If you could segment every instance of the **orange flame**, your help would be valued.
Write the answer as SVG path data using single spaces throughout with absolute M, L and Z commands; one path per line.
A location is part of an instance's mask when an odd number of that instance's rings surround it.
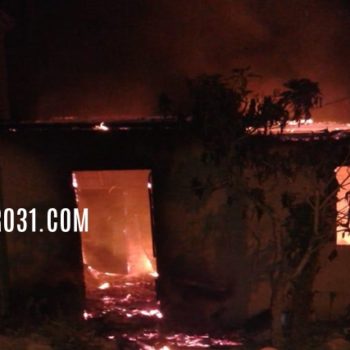
M 103 290 L 107 289 L 111 287 L 110 283 L 106 282 L 102 283 L 98 288 L 98 289 Z

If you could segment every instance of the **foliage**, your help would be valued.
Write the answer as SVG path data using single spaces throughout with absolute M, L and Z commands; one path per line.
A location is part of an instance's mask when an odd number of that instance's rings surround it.
M 298 79 L 290 80 L 284 84 L 284 88 L 280 93 L 260 98 L 252 97 L 252 93 L 248 88 L 249 79 L 253 78 L 248 69 L 237 69 L 228 78 L 217 75 L 204 75 L 189 81 L 189 88 L 192 104 L 193 131 L 203 143 L 203 163 L 222 168 L 222 179 L 206 177 L 202 179 L 198 177 L 192 179 L 192 189 L 199 199 L 204 197 L 204 193 L 230 187 L 251 202 L 259 222 L 265 216 L 269 217 L 272 223 L 271 261 L 270 279 L 272 290 L 271 308 L 274 321 L 272 325 L 274 344 L 287 348 L 293 342 L 286 343 L 286 327 L 281 321 L 287 312 L 291 314 L 291 320 L 300 318 L 288 332 L 295 345 L 304 336 L 312 299 L 312 283 L 317 272 L 319 251 L 330 240 L 330 222 L 334 221 L 334 212 L 329 209 L 334 207 L 337 188 L 334 172 L 335 165 L 333 160 L 324 159 L 318 148 L 327 148 L 327 143 L 312 143 L 307 151 L 299 148 L 298 152 L 272 151 L 278 149 L 278 145 L 263 138 L 248 139 L 250 134 L 259 132 L 267 135 L 272 128 L 277 127 L 282 133 L 288 121 L 294 121 L 300 124 L 302 119 L 311 119 L 311 109 L 321 105 L 321 94 L 318 84 L 307 79 Z M 265 187 L 267 182 L 272 183 L 282 176 L 289 180 L 292 185 L 301 176 L 308 180 L 308 187 L 302 195 L 286 187 L 281 196 L 281 205 L 285 212 L 284 218 L 278 218 L 277 203 L 269 202 Z M 253 171 L 256 183 L 252 188 L 242 181 L 242 175 L 249 166 Z M 255 238 L 260 239 L 258 232 Z
M 290 109 L 292 114 L 290 118 L 299 122 L 302 118 L 307 119 L 311 119 L 311 109 L 317 106 L 321 106 L 322 104 L 321 92 L 317 82 L 313 82 L 307 79 L 293 79 L 285 83 L 284 87 L 288 89 L 281 93 L 280 99 L 282 106 Z
M 289 336 L 295 340 L 304 336 L 303 321 L 307 322 L 312 301 L 312 284 L 318 268 L 318 257 L 320 250 L 329 241 L 332 231 L 331 226 L 335 216 L 333 212 L 338 185 L 335 179 L 334 168 L 340 164 L 342 158 L 339 154 L 332 159 L 325 159 L 324 154 L 331 153 L 333 145 L 331 141 L 309 143 L 307 151 L 305 146 L 279 150 L 282 144 L 276 140 L 256 135 L 261 134 L 267 135 L 273 128 L 278 128 L 282 134 L 288 121 L 293 121 L 300 124 L 302 119 L 310 119 L 312 109 L 322 105 L 322 96 L 318 83 L 307 79 L 293 79 L 286 82 L 280 92 L 258 98 L 249 88 L 249 81 L 257 77 L 249 68 L 234 69 L 230 75 L 202 75 L 188 81 L 189 93 L 191 104 L 186 114 L 192 116 L 192 132 L 202 144 L 203 151 L 201 159 L 206 168 L 213 168 L 212 174 L 196 174 L 191 180 L 190 186 L 195 196 L 204 203 L 214 191 L 225 189 L 231 196 L 233 192 L 249 203 L 256 216 L 257 221 L 270 220 L 272 232 L 254 232 L 258 247 L 263 249 L 260 235 L 271 235 L 271 241 L 268 245 L 271 263 L 269 272 L 272 292 L 271 301 L 273 338 L 274 344 L 283 347 L 286 343 L 286 325 L 281 322 L 287 311 L 296 319 L 300 318 L 299 326 L 296 322 L 289 331 Z M 267 183 L 276 185 L 281 177 L 284 188 L 279 188 L 280 200 L 272 199 L 266 188 Z M 300 178 L 307 179 L 307 187 L 302 194 L 295 190 Z M 244 172 L 249 168 L 253 179 L 251 183 L 244 180 Z M 231 207 L 231 200 L 228 195 L 227 206 Z M 260 252 L 266 259 L 268 251 Z M 255 138 L 250 138 L 250 134 L 256 134 Z
M 322 96 L 318 83 L 305 78 L 289 80 L 283 85 L 284 89 L 278 93 L 274 92 L 270 95 L 259 97 L 248 88 L 251 80 L 259 77 L 259 75 L 252 73 L 250 67 L 232 69 L 231 74 L 225 76 L 218 74 L 204 74 L 192 79 L 187 80 L 190 103 L 190 108 L 186 111 L 182 111 L 179 115 L 191 115 L 194 128 L 213 148 L 216 144 L 216 152 L 225 152 L 229 144 L 219 137 L 224 134 L 229 135 L 231 140 L 258 129 L 263 130 L 265 134 L 274 127 L 278 127 L 282 133 L 288 121 L 295 121 L 300 124 L 302 119 L 311 119 L 311 109 L 322 105 Z M 160 93 L 158 101 L 157 112 L 164 117 L 168 117 L 175 112 L 175 102 L 166 93 Z

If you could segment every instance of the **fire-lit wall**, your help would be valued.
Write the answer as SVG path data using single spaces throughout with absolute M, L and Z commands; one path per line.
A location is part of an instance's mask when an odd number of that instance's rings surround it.
M 204 178 L 210 173 L 219 175 L 223 169 L 210 167 L 201 161 L 201 150 L 198 144 L 184 132 L 168 129 L 141 128 L 108 130 L 71 128 L 67 127 L 53 129 L 35 126 L 3 131 L 0 136 L 1 198 L 5 207 L 26 208 L 72 207 L 76 206 L 71 173 L 81 174 L 85 171 L 93 171 L 95 176 L 104 170 L 147 169 L 152 170 L 154 211 L 154 225 L 153 238 L 158 272 L 157 291 L 165 322 L 170 321 L 197 326 L 220 328 L 240 323 L 269 306 L 270 288 L 265 274 L 268 261 L 264 256 L 256 254 L 256 245 L 267 242 L 271 229 L 271 223 L 267 217 L 259 220 L 249 215 L 246 197 L 237 195 L 234 186 L 230 193 L 220 190 L 203 197 L 196 195 L 191 184 L 195 178 Z M 15 233 L 7 234 L 7 245 L 9 256 L 10 290 L 16 304 L 31 305 L 33 298 L 44 301 L 43 312 L 54 306 L 68 313 L 74 304 L 77 313 L 82 309 L 84 281 L 82 253 L 80 235 L 72 233 Z M 328 318 L 343 313 L 350 300 L 350 296 L 346 288 L 350 261 L 350 252 L 347 246 L 338 247 L 338 258 L 329 260 L 330 253 L 336 248 L 335 239 L 322 251 L 321 268 L 315 286 L 315 316 L 321 318 Z M 103 215 L 120 211 L 120 203 L 127 199 L 118 189 L 113 175 L 110 179 L 102 179 L 109 185 L 97 186 L 95 179 L 90 186 L 85 178 L 80 200 L 103 209 Z M 276 212 L 280 212 L 282 221 L 285 214 L 281 205 L 281 195 L 286 186 L 291 186 L 289 178 L 281 173 L 274 178 L 260 184 L 266 191 L 266 200 L 275 205 Z M 295 191 L 304 195 L 307 191 L 309 178 L 301 174 L 293 183 Z M 108 267 L 109 259 L 99 262 L 104 271 L 117 268 L 126 271 L 125 258 L 123 263 Z M 297 143 L 283 143 L 288 158 L 288 149 L 298 148 L 305 152 L 305 146 Z M 256 178 L 240 178 L 237 184 L 244 180 L 253 188 Z M 256 235 L 258 228 L 264 238 L 258 242 Z M 270 146 L 281 150 L 281 144 L 277 142 Z M 122 189 L 131 188 L 128 182 L 123 184 Z M 141 226 L 149 226 L 148 217 Z M 132 208 L 132 202 L 123 208 Z M 14 298 L 21 294 L 22 299 Z M 232 200 L 228 202 L 228 193 Z M 92 222 L 92 227 L 99 224 Z M 135 222 L 128 227 L 136 226 Z
M 0 136 L 1 200 L 2 208 L 11 208 L 15 210 L 22 208 L 29 210 L 33 208 L 37 209 L 37 232 L 30 232 L 30 228 L 24 232 L 13 231 L 6 234 L 9 273 L 8 292 L 13 315 L 17 313 L 35 318 L 41 315 L 62 313 L 67 316 L 76 317 L 82 310 L 84 293 L 80 249 L 80 239 L 79 234 L 72 232 L 61 232 L 49 233 L 46 228 L 46 213 L 49 208 L 74 208 L 75 204 L 73 191 L 71 189 L 71 176 L 53 148 L 48 146 L 48 140 L 44 138 L 40 141 L 34 139 L 38 137 L 14 133 Z M 39 232 L 39 226 L 44 229 Z
M 271 295 L 270 277 L 273 251 L 271 245 L 274 230 L 283 232 L 289 212 L 284 206 L 282 199 L 287 190 L 295 195 L 299 202 L 307 201 L 313 193 L 314 180 L 311 168 L 306 164 L 300 168 L 296 176 L 292 177 L 281 167 L 271 175 L 266 170 L 262 177 L 257 177 L 254 164 L 246 167 L 230 190 L 224 189 L 215 191 L 209 195 L 205 193 L 196 195 L 190 185 L 195 179 L 220 178 L 226 171 L 219 166 L 215 169 L 210 168 L 201 161 L 201 148 L 192 144 L 185 152 L 184 147 L 179 147 L 169 162 L 166 172 L 155 179 L 157 214 L 157 226 L 159 233 L 157 237 L 160 280 L 160 293 L 165 313 L 196 326 L 214 327 L 238 324 L 268 309 L 270 305 Z M 331 240 L 322 250 L 320 258 L 320 269 L 313 287 L 314 295 L 313 300 L 314 318 L 329 320 L 345 313 L 350 302 L 350 294 L 347 287 L 347 282 L 350 276 L 347 267 L 350 263 L 350 252 L 346 246 L 336 246 L 336 195 L 329 203 L 327 215 L 335 215 L 329 229 Z M 302 153 L 309 152 L 310 165 L 313 157 L 312 152 L 322 152 L 322 147 L 317 148 L 309 147 L 308 151 L 305 143 L 271 143 L 264 146 L 277 153 L 288 163 L 291 150 Z M 258 214 L 256 208 L 244 195 L 243 187 L 248 194 L 250 190 L 262 189 L 267 206 L 274 212 L 274 220 L 268 215 Z M 335 180 L 334 168 L 330 168 L 328 178 Z M 190 320 L 186 319 L 186 314 L 192 314 Z M 335 150 L 339 146 L 333 144 Z
M 162 164 L 162 173 L 154 172 L 154 187 L 156 222 L 156 234 L 159 281 L 159 295 L 165 316 L 175 324 L 181 320 L 180 324 L 200 328 L 220 327 L 240 323 L 246 318 L 249 293 L 247 286 L 247 263 L 244 220 L 243 219 L 243 201 L 239 198 L 233 202 L 231 206 L 227 205 L 226 191 L 216 191 L 212 196 L 201 198 L 196 196 L 190 184 L 194 178 L 205 178 L 213 169 L 201 161 L 201 149 L 195 142 L 177 148 L 170 158 Z M 218 168 L 216 173 L 219 177 L 221 169 Z
M 77 204 L 72 181 L 72 172 L 77 171 L 90 170 L 148 168 L 151 163 L 149 156 L 152 152 L 150 136 L 140 132 L 105 133 L 93 130 L 93 126 L 86 131 L 78 128 L 74 131 L 70 126 L 55 129 L 35 125 L 0 130 L 0 165 L 1 203 L 3 208 L 17 208 L 38 209 L 37 226 L 45 228 L 35 233 L 14 231 L 6 235 L 6 246 L 1 246 L 0 291 L 0 305 L 5 299 L 9 299 L 9 306 L 12 314 L 38 318 L 50 315 L 82 317 L 84 304 L 85 288 L 83 258 L 80 232 L 50 232 L 46 230 L 46 213 L 48 209 L 76 208 Z M 139 224 L 148 227 L 150 218 L 140 218 Z M 112 189 L 109 197 L 119 197 Z M 103 201 L 103 196 L 109 196 L 105 193 L 98 199 Z M 7 259 L 4 254 L 5 247 L 7 251 Z M 150 251 L 149 246 L 145 250 Z M 131 202 L 128 208 L 132 207 Z
M 271 295 L 270 275 L 273 262 L 270 255 L 274 253 L 273 243 L 274 235 L 279 234 L 286 229 L 287 216 L 291 214 L 286 208 L 282 199 L 287 190 L 295 195 L 296 201 L 300 203 L 307 202 L 314 193 L 315 181 L 312 170 L 305 164 L 298 172 L 295 178 L 291 178 L 287 173 L 280 171 L 262 180 L 253 177 L 254 172 L 247 169 L 246 174 L 248 182 L 252 188 L 264 188 L 264 200 L 274 214 L 273 217 L 266 215 L 260 217 L 253 204 L 247 207 L 247 221 L 246 231 L 248 244 L 246 253 L 249 258 L 249 276 L 250 294 L 248 306 L 248 315 L 253 316 L 264 310 L 269 306 Z M 346 267 L 350 265 L 350 251 L 348 246 L 339 244 L 339 234 L 337 226 L 337 211 L 341 204 L 334 195 L 323 214 L 332 216 L 333 220 L 327 230 L 330 237 L 329 243 L 324 246 L 320 255 L 320 267 L 313 285 L 313 315 L 314 319 L 329 320 L 345 314 L 350 301 L 350 294 L 348 287 L 349 272 Z M 299 149 L 300 152 L 307 152 L 307 145 L 292 145 L 275 148 L 276 153 L 282 152 L 288 160 L 290 148 Z M 341 185 L 344 174 L 335 173 L 336 169 L 329 169 L 326 181 L 338 181 Z M 310 147 L 310 159 L 312 159 L 312 152 L 316 151 Z M 326 183 L 319 183 L 319 190 Z M 341 189 L 340 195 L 341 197 L 343 192 Z

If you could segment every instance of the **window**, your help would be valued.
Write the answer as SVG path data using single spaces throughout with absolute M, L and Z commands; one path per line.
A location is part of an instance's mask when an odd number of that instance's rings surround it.
M 346 166 L 341 166 L 336 169 L 336 177 L 338 182 L 340 186 L 337 196 L 337 245 L 350 245 L 350 233 L 349 229 L 350 223 L 350 167 Z

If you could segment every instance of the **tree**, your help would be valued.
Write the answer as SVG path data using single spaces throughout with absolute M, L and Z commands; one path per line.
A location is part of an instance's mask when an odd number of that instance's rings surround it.
M 173 102 L 166 93 L 161 93 L 158 97 L 158 107 L 156 112 L 165 118 L 170 117 L 171 117 L 174 112 L 173 109 Z
M 255 139 L 256 148 L 252 147 L 249 135 L 263 128 L 265 136 L 272 127 L 278 126 L 282 133 L 288 120 L 294 120 L 300 123 L 303 118 L 310 119 L 312 108 L 321 104 L 321 94 L 318 84 L 307 79 L 291 80 L 284 85 L 286 89 L 278 95 L 249 99 L 247 70 L 234 70 L 234 75 L 227 78 L 217 75 L 204 75 L 188 82 L 192 103 L 193 131 L 203 145 L 203 161 L 214 166 L 220 165 L 224 168 L 221 178 L 192 179 L 192 186 L 195 194 L 203 199 L 207 194 L 222 188 L 235 188 L 236 194 L 250 199 L 257 211 L 259 217 L 270 216 L 273 229 L 278 223 L 280 230 L 272 229 L 272 257 L 270 273 L 271 289 L 272 336 L 274 344 L 280 349 L 301 348 L 301 340 L 308 322 L 312 301 L 312 286 L 318 267 L 318 258 L 320 250 L 331 238 L 332 209 L 338 188 L 334 176 L 335 163 L 326 159 L 318 151 L 319 143 L 310 143 L 309 152 L 300 151 L 296 154 L 284 155 L 270 155 L 267 138 Z M 265 201 L 264 181 L 278 172 L 282 172 L 293 181 L 302 170 L 309 181 L 308 189 L 302 197 L 287 188 L 281 198 L 286 215 L 282 222 L 271 205 Z M 258 188 L 251 188 L 242 182 L 242 174 L 249 165 L 255 169 L 255 178 L 262 179 Z M 293 323 L 298 317 L 301 321 Z M 310 154 L 315 155 L 310 160 Z M 327 147 L 327 143 L 321 147 Z
M 331 139 L 327 139 L 323 142 L 309 142 L 285 154 L 277 149 L 273 152 L 259 145 L 259 153 L 255 149 L 251 150 L 248 167 L 254 169 L 254 174 L 257 179 L 264 179 L 257 182 L 250 191 L 252 207 L 257 211 L 258 222 L 265 216 L 271 221 L 272 232 L 268 244 L 262 248 L 261 242 L 257 245 L 260 251 L 265 250 L 264 260 L 270 259 L 265 272 L 269 275 L 271 286 L 272 339 L 274 345 L 280 349 L 302 349 L 307 348 L 307 332 L 311 313 L 313 294 L 312 288 L 315 277 L 319 269 L 319 254 L 322 248 L 335 239 L 335 226 L 340 224 L 336 214 L 337 194 L 340 188 L 349 184 L 350 180 L 349 172 L 338 185 L 334 169 L 343 164 L 348 164 L 350 159 L 350 153 L 348 148 L 336 150 Z M 280 177 L 288 180 L 280 197 L 280 203 L 276 203 L 271 197 L 269 184 L 278 182 Z M 298 189 L 299 182 L 303 180 L 303 190 Z M 326 159 L 323 155 L 332 153 L 332 157 Z M 330 260 L 337 256 L 335 252 Z M 262 240 L 258 235 L 255 240 Z
M 280 101 L 283 107 L 287 108 L 290 113 L 289 119 L 297 121 L 300 124 L 302 118 L 306 120 L 311 118 L 311 109 L 317 106 L 321 106 L 322 102 L 321 91 L 320 91 L 318 83 L 312 81 L 308 79 L 292 79 L 285 83 L 284 86 L 288 90 L 283 91 L 280 96 Z

